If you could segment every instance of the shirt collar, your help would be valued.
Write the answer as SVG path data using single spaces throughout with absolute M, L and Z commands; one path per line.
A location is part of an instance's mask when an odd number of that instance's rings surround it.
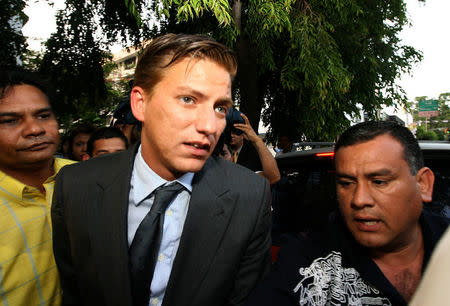
M 31 193 L 38 194 L 40 193 L 37 188 L 30 186 L 26 185 L 18 180 L 8 175 L 1 171 L 0 172 L 0 189 L 7 194 L 8 194 L 22 203 L 25 199 L 25 195 Z M 56 175 L 62 167 L 68 164 L 75 163 L 72 161 L 57 158 L 55 158 L 53 164 L 54 174 L 45 180 L 44 184 L 52 183 L 55 179 Z
M 132 188 L 130 192 L 135 206 L 137 206 L 157 188 L 170 182 L 162 178 L 151 169 L 147 164 L 143 158 L 141 150 L 141 146 L 140 145 L 134 162 L 132 180 L 131 184 Z M 183 185 L 190 193 L 192 190 L 192 182 L 194 175 L 191 171 L 183 175 L 172 182 L 176 181 Z

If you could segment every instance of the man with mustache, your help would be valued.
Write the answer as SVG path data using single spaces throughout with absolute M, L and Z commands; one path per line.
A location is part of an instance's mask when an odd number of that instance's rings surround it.
M 250 305 L 407 305 L 416 289 L 435 245 L 448 226 L 448 219 L 432 215 L 423 210 L 423 202 L 431 202 L 434 180 L 434 173 L 424 165 L 422 154 L 416 139 L 407 128 L 390 121 L 371 121 L 361 123 L 349 128 L 338 140 L 335 147 L 335 161 L 339 212 L 331 215 L 328 227 L 323 232 L 302 234 L 289 240 L 288 244 L 281 248 L 275 268 L 272 273 L 252 296 Z
M 142 123 L 141 141 L 127 151 L 92 159 L 66 168 L 58 175 L 52 209 L 55 257 L 61 276 L 64 305 L 127 305 L 200 306 L 243 305 L 250 291 L 270 268 L 270 191 L 268 182 L 251 171 L 211 155 L 226 124 L 226 115 L 232 105 L 231 84 L 237 68 L 237 61 L 231 50 L 208 37 L 199 35 L 168 34 L 154 39 L 141 54 L 136 68 L 130 100 L 134 117 Z
M 38 75 L 16 68 L 0 67 L 0 301 L 5 305 L 59 305 L 61 301 L 61 292 L 57 270 L 53 255 L 50 214 L 50 206 L 56 174 L 64 165 L 73 162 L 53 157 L 58 147 L 58 125 L 50 105 L 48 92 Z

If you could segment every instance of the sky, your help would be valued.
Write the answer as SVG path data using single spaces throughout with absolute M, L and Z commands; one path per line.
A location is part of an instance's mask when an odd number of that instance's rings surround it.
M 407 0 L 407 5 L 409 18 L 412 23 L 412 27 L 405 29 L 400 36 L 405 44 L 410 45 L 423 52 L 423 58 L 421 62 L 413 68 L 412 76 L 404 75 L 398 82 L 405 90 L 410 101 L 418 96 L 426 96 L 437 99 L 440 93 L 450 92 L 450 41 L 448 38 L 448 33 L 450 29 L 450 18 L 448 18 L 450 11 L 450 0 L 427 0 L 425 4 L 421 3 L 416 0 Z
M 404 30 L 400 35 L 404 44 L 412 46 L 423 53 L 423 61 L 412 68 L 412 75 L 404 75 L 396 81 L 406 91 L 409 101 L 418 96 L 426 96 L 437 99 L 440 93 L 450 92 L 450 41 L 447 36 L 450 29 L 450 19 L 448 15 L 450 11 L 450 0 L 426 0 L 425 4 L 415 0 L 406 0 L 408 13 L 412 26 Z M 56 28 L 54 15 L 56 10 L 64 8 L 64 0 L 54 0 L 54 8 L 50 7 L 45 0 L 30 0 L 24 11 L 29 17 L 29 21 L 23 28 L 24 35 L 29 37 L 28 42 L 31 48 L 35 50 L 40 49 L 40 42 L 45 41 Z M 119 47 L 115 46 L 112 51 L 118 51 Z

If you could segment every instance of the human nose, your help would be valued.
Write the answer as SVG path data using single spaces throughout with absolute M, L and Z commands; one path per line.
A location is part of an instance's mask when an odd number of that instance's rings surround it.
M 23 131 L 25 137 L 32 136 L 39 136 L 45 133 L 45 129 L 44 129 L 39 121 L 33 118 L 32 118 L 25 120 L 25 127 Z
M 371 194 L 370 189 L 366 184 L 362 183 L 357 183 L 355 188 L 354 191 L 352 199 L 352 206 L 356 208 L 362 208 L 366 206 L 372 206 L 373 204 L 373 199 Z
M 207 135 L 210 135 L 216 133 L 218 129 L 218 121 L 219 119 L 215 110 L 211 110 L 206 108 L 201 108 L 198 112 L 196 120 L 196 127 L 198 132 L 203 133 Z

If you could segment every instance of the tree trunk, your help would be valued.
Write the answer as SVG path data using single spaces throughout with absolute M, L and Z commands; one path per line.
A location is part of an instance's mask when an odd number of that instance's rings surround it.
M 257 58 L 258 53 L 256 47 L 246 33 L 241 28 L 241 2 L 239 0 L 233 2 L 233 17 L 236 24 L 240 30 L 240 35 L 236 44 L 236 53 L 238 57 L 238 65 L 239 63 L 237 78 L 239 86 L 240 102 L 240 109 L 249 119 L 250 123 L 255 131 L 258 132 L 258 128 L 263 102 L 263 95 L 258 93 L 263 92 L 262 88 L 259 88 Z

